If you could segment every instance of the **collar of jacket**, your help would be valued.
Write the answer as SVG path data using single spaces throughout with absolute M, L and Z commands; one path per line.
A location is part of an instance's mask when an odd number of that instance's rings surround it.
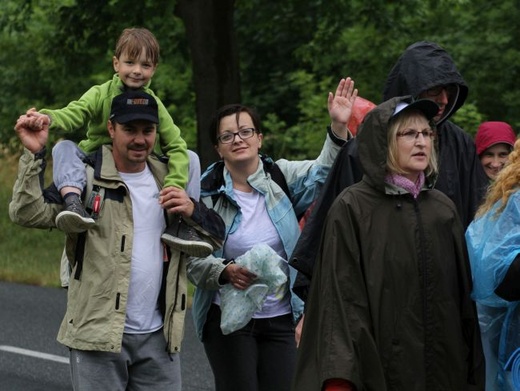
M 113 158 L 112 147 L 111 145 L 103 145 L 103 146 L 91 154 L 86 156 L 83 161 L 94 168 L 94 178 L 98 181 L 104 182 L 103 186 L 110 188 L 115 188 L 119 186 L 118 183 L 122 183 L 122 180 L 115 165 L 115 162 Z M 159 185 L 162 182 L 157 179 L 162 178 L 167 172 L 167 164 L 162 162 L 156 155 L 152 154 L 147 157 L 147 164 Z M 160 172 L 162 168 L 164 172 Z
M 387 183 L 385 181 L 385 194 L 390 195 L 399 195 L 410 194 L 408 191 L 396 185 Z M 426 182 L 425 183 L 421 189 L 420 192 L 427 191 L 431 190 L 434 187 Z
M 210 165 L 206 171 L 202 176 L 201 183 L 201 194 L 205 196 L 210 196 L 225 191 L 225 183 L 224 176 L 225 168 L 225 164 L 223 160 L 220 160 Z M 259 167 L 251 177 L 257 174 L 260 170 L 264 170 L 270 165 L 274 164 L 273 159 L 268 156 L 259 153 L 260 158 Z

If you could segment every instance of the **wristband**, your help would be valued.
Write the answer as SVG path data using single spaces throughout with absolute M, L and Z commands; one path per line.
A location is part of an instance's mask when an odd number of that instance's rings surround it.
M 44 159 L 46 155 L 46 146 L 44 146 L 41 150 L 35 153 L 34 152 L 34 156 L 35 160 Z

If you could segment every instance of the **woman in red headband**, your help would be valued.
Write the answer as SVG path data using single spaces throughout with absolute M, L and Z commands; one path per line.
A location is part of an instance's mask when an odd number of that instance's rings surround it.
M 481 124 L 478 129 L 475 140 L 477 153 L 480 159 L 483 168 L 489 179 L 494 181 L 496 177 L 505 164 L 509 155 L 513 148 L 516 137 L 515 133 L 510 125 L 506 122 L 494 121 L 488 121 Z

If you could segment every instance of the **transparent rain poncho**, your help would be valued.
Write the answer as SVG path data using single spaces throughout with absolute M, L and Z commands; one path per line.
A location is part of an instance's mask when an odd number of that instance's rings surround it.
M 473 278 L 473 287 L 472 298 L 478 303 L 479 315 L 479 320 L 484 348 L 496 354 L 486 354 L 486 360 L 497 359 L 497 376 L 492 381 L 494 385 L 493 389 L 502 390 L 520 390 L 520 309 L 518 301 L 510 302 L 503 299 L 495 294 L 495 290 L 503 280 L 511 264 L 520 253 L 520 192 L 518 191 L 511 195 L 504 210 L 497 215 L 496 211 L 502 202 L 497 202 L 490 211 L 474 220 L 467 229 L 466 237 Z

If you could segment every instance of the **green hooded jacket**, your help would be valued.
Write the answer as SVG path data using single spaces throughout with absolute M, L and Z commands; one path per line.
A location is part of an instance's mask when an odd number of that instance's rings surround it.
M 65 107 L 61 109 L 43 109 L 38 112 L 50 116 L 51 120 L 50 131 L 62 132 L 85 131 L 86 138 L 78 144 L 79 148 L 88 154 L 96 150 L 102 145 L 111 143 L 106 124 L 109 118 L 112 100 L 124 91 L 125 86 L 116 73 L 112 79 L 100 85 L 93 86 L 77 100 L 71 102 Z M 188 161 L 187 146 L 172 118 L 162 102 L 149 87 L 150 81 L 142 90 L 151 95 L 157 100 L 159 113 L 159 121 L 156 144 L 154 150 L 158 155 L 165 154 L 168 158 L 168 174 L 165 180 L 164 186 L 172 186 L 185 189 L 188 177 Z

